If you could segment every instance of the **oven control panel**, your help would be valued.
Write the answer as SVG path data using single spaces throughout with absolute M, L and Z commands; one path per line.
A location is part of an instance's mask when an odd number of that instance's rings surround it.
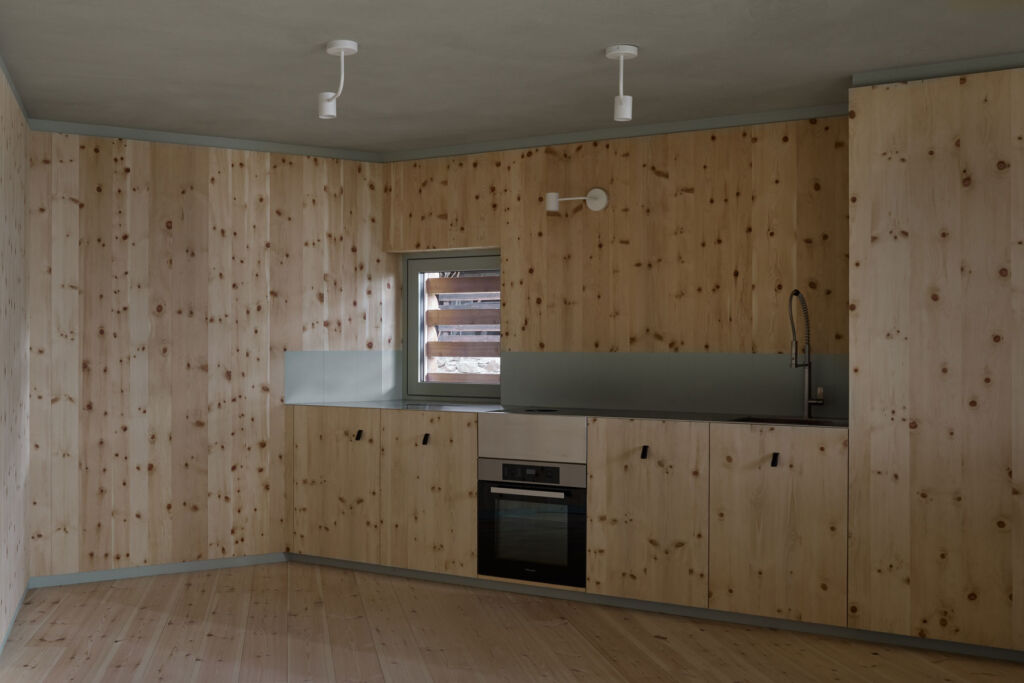
M 516 481 L 532 483 L 556 485 L 560 484 L 560 468 L 556 466 L 543 466 L 528 464 L 506 462 L 502 464 L 502 481 Z

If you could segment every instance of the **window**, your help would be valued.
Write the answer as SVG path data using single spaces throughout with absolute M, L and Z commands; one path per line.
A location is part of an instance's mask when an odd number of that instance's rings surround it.
M 406 366 L 407 394 L 411 396 L 498 397 L 500 377 L 500 269 L 498 255 L 476 256 L 408 257 L 406 263 L 407 351 Z

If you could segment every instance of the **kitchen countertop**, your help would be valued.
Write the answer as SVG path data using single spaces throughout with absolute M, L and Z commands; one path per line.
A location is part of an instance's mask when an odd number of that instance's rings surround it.
M 505 406 L 493 403 L 430 402 L 409 400 L 389 400 L 387 401 L 306 403 L 290 404 L 299 405 L 395 410 L 415 410 L 449 412 L 496 413 L 591 417 L 676 420 L 688 421 L 744 423 L 778 425 L 814 426 L 848 428 L 848 420 L 839 418 L 814 418 L 806 421 L 799 417 L 785 416 L 758 416 L 727 414 L 682 412 L 667 410 L 652 410 L 561 408 L 518 406 Z

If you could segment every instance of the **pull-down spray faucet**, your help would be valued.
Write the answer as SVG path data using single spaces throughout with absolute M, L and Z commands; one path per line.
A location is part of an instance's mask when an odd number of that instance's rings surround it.
M 791 329 L 791 368 L 804 368 L 803 418 L 811 418 L 811 406 L 824 405 L 824 392 L 822 387 L 818 387 L 815 398 L 811 398 L 812 374 L 812 368 L 809 315 L 805 297 L 797 288 L 791 292 L 789 299 L 789 318 Z M 793 312 L 793 298 L 798 298 L 802 310 L 804 325 L 804 356 L 801 362 L 798 356 L 799 347 Z

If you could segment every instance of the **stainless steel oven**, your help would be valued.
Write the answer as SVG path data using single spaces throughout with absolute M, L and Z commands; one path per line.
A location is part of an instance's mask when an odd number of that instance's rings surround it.
M 479 465 L 478 512 L 478 573 L 484 575 L 579 587 L 584 587 L 586 579 L 586 464 L 480 458 Z

